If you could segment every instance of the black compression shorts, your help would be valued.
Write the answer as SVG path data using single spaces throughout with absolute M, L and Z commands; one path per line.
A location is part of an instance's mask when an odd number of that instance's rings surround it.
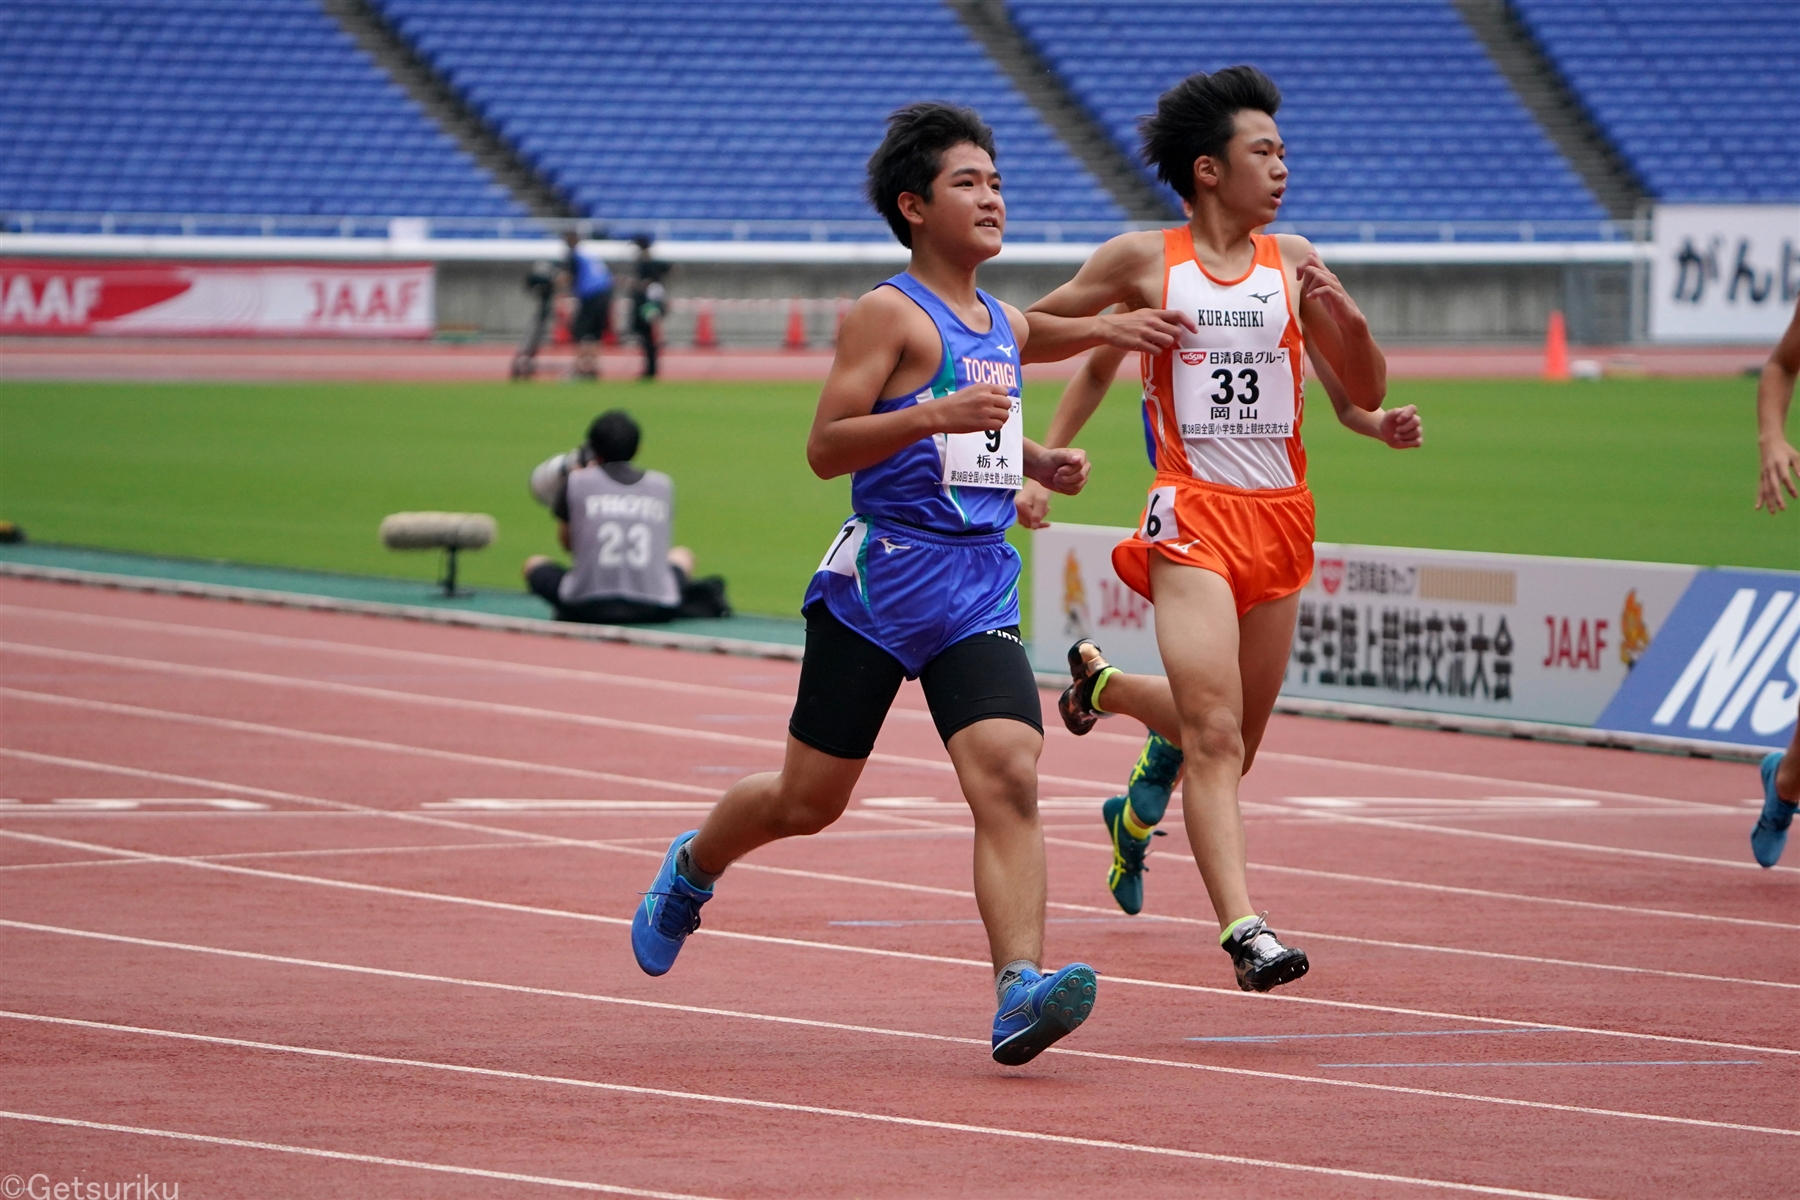
M 788 730 L 796 739 L 831 756 L 848 759 L 867 759 L 906 672 L 894 656 L 844 625 L 819 601 L 807 609 L 807 638 L 798 695 Z M 1043 733 L 1042 710 L 1036 680 L 1016 625 L 971 635 L 951 645 L 924 666 L 919 678 L 939 735 L 947 743 L 956 732 L 982 719 L 999 718 L 1018 720 Z

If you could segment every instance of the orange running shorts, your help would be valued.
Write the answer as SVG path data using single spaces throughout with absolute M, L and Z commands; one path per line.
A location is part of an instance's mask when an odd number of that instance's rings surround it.
M 1157 474 L 1136 534 L 1115 546 L 1111 558 L 1119 579 L 1152 603 L 1148 557 L 1153 550 L 1172 561 L 1217 573 L 1230 584 L 1240 617 L 1256 605 L 1298 592 L 1309 581 L 1313 567 L 1314 501 L 1305 483 L 1288 488 L 1251 491 L 1226 487 L 1183 476 Z

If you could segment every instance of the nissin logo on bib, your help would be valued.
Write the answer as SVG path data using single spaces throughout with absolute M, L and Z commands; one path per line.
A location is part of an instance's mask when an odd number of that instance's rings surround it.
M 1787 744 L 1800 700 L 1800 575 L 1722 570 L 1699 573 L 1597 723 L 1605 728 L 1777 747 Z

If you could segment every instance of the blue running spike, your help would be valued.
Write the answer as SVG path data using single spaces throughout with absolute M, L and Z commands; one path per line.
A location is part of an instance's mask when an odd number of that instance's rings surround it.
M 993 1059 L 1004 1066 L 1024 1065 L 1083 1023 L 1091 1012 L 1097 989 L 1097 975 L 1091 966 L 1077 962 L 1047 976 L 1029 971 L 1009 988 L 997 1011 L 993 1028 Z
M 1789 829 L 1798 807 L 1780 800 L 1776 791 L 1776 775 L 1785 753 L 1776 750 L 1762 760 L 1760 771 L 1764 789 L 1764 802 L 1760 816 L 1750 835 L 1753 852 L 1757 862 L 1766 869 L 1777 864 L 1783 852 Z
M 661 976 L 671 968 L 686 938 L 700 926 L 699 908 L 714 895 L 712 890 L 695 887 L 676 872 L 676 860 L 679 849 L 697 835 L 698 830 L 690 830 L 676 837 L 670 846 L 648 891 L 634 913 L 631 928 L 632 947 L 638 964 L 648 975 Z

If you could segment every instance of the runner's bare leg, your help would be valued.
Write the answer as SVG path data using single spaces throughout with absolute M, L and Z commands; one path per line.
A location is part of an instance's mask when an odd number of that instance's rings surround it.
M 1028 724 L 1010 719 L 987 719 L 969 725 L 952 736 L 947 747 L 975 821 L 974 852 L 974 884 L 978 908 L 989 937 L 992 960 L 996 970 L 1021 959 L 1042 965 L 1047 873 L 1043 832 L 1037 806 L 1037 766 L 1043 743 L 1042 735 Z

